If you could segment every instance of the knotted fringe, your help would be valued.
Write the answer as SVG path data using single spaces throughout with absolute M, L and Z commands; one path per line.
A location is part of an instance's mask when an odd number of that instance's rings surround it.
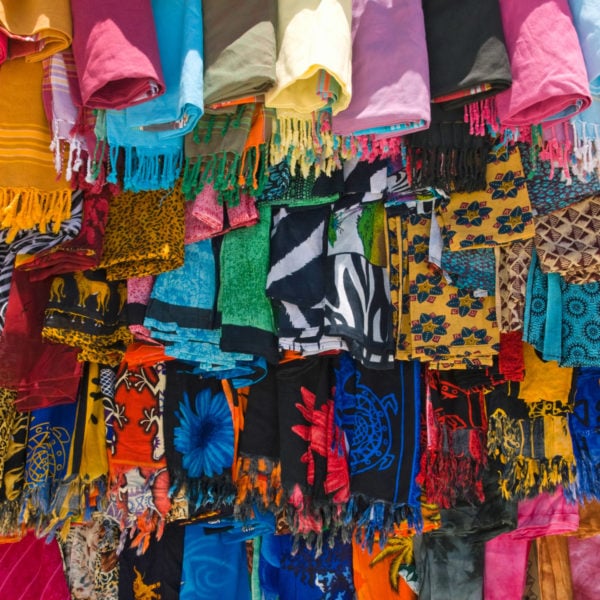
M 489 134 L 493 137 L 497 136 L 499 130 L 498 125 L 499 121 L 497 116 L 495 99 L 491 97 L 468 104 L 464 105 L 464 122 L 469 124 L 469 131 L 470 135 L 483 136 Z
M 539 154 L 539 159 L 550 162 L 550 170 L 549 177 L 553 180 L 555 173 L 555 168 L 559 168 L 561 172 L 561 180 L 569 186 L 572 182 L 570 170 L 573 145 L 569 138 L 569 134 L 567 130 L 568 124 L 564 124 L 565 132 L 560 132 L 554 125 L 548 130 L 544 130 L 546 140 L 544 141 L 542 149 Z
M 482 430 L 471 430 L 467 431 L 468 439 L 468 450 L 461 452 L 456 451 L 457 445 L 454 439 L 454 432 L 442 426 L 438 428 L 437 440 L 432 441 L 433 447 L 422 454 L 419 474 L 416 481 L 423 489 L 428 502 L 436 504 L 441 508 L 449 508 L 455 505 L 458 500 L 465 500 L 472 503 L 485 501 L 483 489 L 482 476 L 487 464 L 486 432 Z
M 10 244 L 20 231 L 38 229 L 40 233 L 46 233 L 50 231 L 55 234 L 59 233 L 61 223 L 69 219 L 71 215 L 71 192 L 68 188 L 51 192 L 43 191 L 32 188 L 0 188 L 0 228 L 8 230 L 5 241 Z
M 283 501 L 283 490 L 281 484 L 281 470 L 279 462 L 273 460 L 266 457 L 253 457 L 238 456 L 235 479 L 237 488 L 237 494 L 235 502 L 235 515 L 243 520 L 251 519 L 254 515 L 254 507 L 263 512 L 268 511 L 277 514 L 281 509 Z
M 589 429 L 572 434 L 573 443 L 577 459 L 576 468 L 577 473 L 576 477 L 575 490 L 578 501 L 583 502 L 583 501 L 600 500 L 600 465 L 596 462 L 597 458 L 590 452 L 587 441 L 587 437 L 594 437 L 598 435 L 596 429 Z
M 600 124 L 596 123 L 586 123 L 575 119 L 572 123 L 574 139 L 572 160 L 570 164 L 572 173 L 582 182 L 587 182 L 595 177 L 600 179 Z
M 423 530 L 423 521 L 420 506 L 412 506 L 408 504 L 395 504 L 366 497 L 362 495 L 353 494 L 346 508 L 346 518 L 348 525 L 355 524 L 354 534 L 356 542 L 371 552 L 377 539 L 382 547 L 389 538 L 394 535 L 395 529 L 400 527 L 403 522 L 407 521 L 408 527 L 419 533 Z
M 401 137 L 378 138 L 373 135 L 361 135 L 359 136 L 347 136 L 343 138 L 341 155 L 343 159 L 355 158 L 372 163 L 376 160 L 389 158 L 395 159 L 403 154 L 403 145 Z

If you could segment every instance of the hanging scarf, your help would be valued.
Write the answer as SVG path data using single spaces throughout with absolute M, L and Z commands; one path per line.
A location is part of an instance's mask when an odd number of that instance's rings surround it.
M 335 531 L 342 525 L 343 510 L 350 496 L 349 478 L 346 452 L 339 423 L 334 418 L 333 357 L 323 355 L 284 363 L 277 369 L 277 384 L 281 469 L 282 485 L 288 497 L 286 508 L 289 525 L 292 532 L 312 542 L 316 537 L 317 549 L 321 547 L 325 527 Z
M 0 545 L 0 595 L 17 600 L 25 600 L 33 598 L 43 598 L 49 600 L 70 600 L 71 596 L 63 570 L 63 565 L 59 546 L 56 540 L 48 543 L 45 539 L 37 539 L 32 531 L 24 539 L 17 543 Z
M 184 259 L 184 201 L 179 187 L 169 192 L 163 193 L 159 191 L 138 193 L 126 192 L 113 197 L 110 201 L 102 254 L 99 266 L 105 268 L 108 280 L 119 280 L 154 275 L 181 267 Z
M 275 82 L 276 40 L 275 32 L 277 9 L 276 0 L 246 2 L 243 11 L 238 10 L 238 4 L 231 0 L 227 2 L 212 0 L 203 0 L 205 71 L 204 101 L 206 105 L 256 96 L 269 90 Z M 239 57 L 245 57 L 243 70 L 239 62 Z
M 127 304 L 126 306 L 128 326 L 135 339 L 135 340 L 157 344 L 150 336 L 150 332 L 143 324 L 147 306 L 149 302 L 155 278 L 151 276 L 127 279 Z
M 339 113 L 333 120 L 333 130 L 338 135 L 398 135 L 427 128 L 430 120 L 429 91 L 429 74 L 422 4 L 413 0 L 396 0 L 392 2 L 369 2 L 362 0 L 352 4 L 352 99 L 347 109 Z M 394 38 L 395 44 L 379 44 L 380 40 Z
M 269 253 L 271 210 L 270 205 L 262 204 L 259 209 L 260 219 L 255 226 L 230 232 L 224 237 L 220 257 L 220 283 L 218 297 L 218 308 L 221 314 L 221 335 L 220 346 L 222 350 L 246 353 L 265 357 L 271 364 L 276 364 L 279 359 L 272 306 L 265 292 L 266 288 L 269 263 Z
M 431 77 L 431 90 L 432 102 L 439 104 L 444 108 L 456 108 L 475 102 L 483 109 L 485 105 L 482 101 L 510 87 L 512 80 L 502 25 L 498 0 L 494 0 L 461 2 L 460 8 L 443 0 L 426 0 L 423 7 L 427 40 L 427 47 Z
M 79 80 L 83 105 L 97 109 L 104 108 L 120 109 L 147 101 L 165 92 L 157 39 L 150 0 L 135 0 L 135 4 L 124 5 L 115 0 L 110 0 L 98 6 L 91 0 L 81 0 L 73 3 L 72 12 L 74 30 L 73 49 Z M 135 19 L 130 18 L 132 14 L 136 15 Z
M 357 538 L 372 547 L 377 532 L 382 542 L 405 518 L 413 528 L 421 525 L 419 495 L 420 491 L 415 480 L 419 461 L 418 433 L 421 396 L 420 368 L 417 362 L 396 363 L 392 370 L 375 371 L 352 361 L 347 354 L 342 354 L 336 374 L 336 420 L 342 427 L 348 443 L 351 500 L 348 509 L 349 515 L 357 521 Z
M 183 488 L 189 503 L 190 514 L 196 513 L 199 509 L 217 511 L 223 506 L 233 502 L 234 490 L 231 478 L 231 470 L 234 459 L 234 424 L 221 381 L 212 379 L 202 380 L 192 374 L 180 363 L 174 361 L 167 364 L 167 382 L 165 402 L 164 427 L 166 461 L 171 483 L 170 495 L 175 495 Z
M 575 28 L 577 32 L 585 61 L 591 93 L 595 96 L 600 96 L 600 38 L 598 33 L 600 26 L 600 11 L 598 5 L 591 0 L 569 0 L 570 10 Z
M 152 9 L 166 88 L 165 93 L 139 105 L 118 111 L 108 110 L 106 116 L 106 132 L 110 150 L 111 173 L 109 177 L 110 182 L 116 183 L 119 152 L 123 150 L 125 165 L 123 179 L 124 189 L 134 191 L 172 189 L 179 176 L 183 158 L 183 137 L 194 129 L 203 112 L 202 12 L 200 2 L 192 0 L 152 0 Z
M 25 57 L 28 62 L 41 61 L 60 51 L 64 50 L 71 45 L 72 35 L 72 28 L 70 4 L 67 0 L 61 0 L 57 2 L 45 0 L 36 0 L 25 7 L 16 5 L 8 0 L 4 0 L 0 5 L 0 31 L 8 37 L 8 54 L 10 59 Z
M 528 404 L 519 398 L 516 384 L 497 386 L 492 392 L 486 393 L 486 404 L 488 419 L 488 452 L 491 458 L 498 461 L 499 485 L 505 499 L 531 497 L 544 491 L 553 491 L 559 486 L 563 486 L 572 497 L 576 474 L 572 443 L 567 426 L 567 415 L 561 402 L 554 402 L 550 400 Z
M 500 0 L 502 22 L 513 78 L 512 87 L 496 96 L 498 117 L 502 126 L 506 128 L 526 127 L 543 122 L 550 124 L 565 121 L 588 107 L 591 99 L 583 56 L 569 9 L 567 0 L 530 0 L 519 2 L 512 0 Z M 533 54 L 529 51 L 532 46 L 538 50 Z
M 459 193 L 451 193 L 447 201 L 442 200 L 436 216 L 450 249 L 455 251 L 460 250 L 493 246 L 517 240 L 525 240 L 534 236 L 533 218 L 518 149 L 498 145 L 493 148 L 487 158 L 488 166 L 486 171 L 487 185 L 485 192 Z
M 239 201 L 240 192 L 244 191 L 251 195 L 259 195 L 266 178 L 266 143 L 270 136 L 270 125 L 262 105 L 257 103 L 237 104 L 208 112 L 199 121 L 194 130 L 185 136 L 185 154 L 186 160 L 182 188 L 186 198 L 195 198 L 204 188 L 205 184 L 211 184 L 218 193 L 219 203 L 227 201 L 230 206 L 235 206 Z
M 597 392 L 600 387 L 598 380 L 600 373 L 599 368 L 582 368 L 576 379 L 573 412 L 568 417 L 569 430 L 573 441 L 573 447 L 577 468 L 577 475 L 576 484 L 578 497 L 584 499 L 600 499 L 600 477 L 598 469 L 600 462 L 600 445 L 597 440 L 597 432 L 600 425 L 600 413 L 595 400 Z
M 106 363 L 114 366 L 120 362 L 131 335 L 124 321 L 124 308 L 126 301 L 126 284 L 120 281 L 107 281 L 105 270 L 78 271 L 53 278 L 50 290 L 50 298 L 47 305 L 42 333 L 43 339 L 79 348 L 78 360 Z
M 153 598 L 170 599 L 178 598 L 182 577 L 182 572 L 185 528 L 178 525 L 170 525 L 165 528 L 164 535 L 158 540 L 152 539 L 145 552 L 140 555 L 134 547 L 127 547 L 119 556 L 119 591 L 118 596 L 120 600 L 137 600 L 141 598 L 149 599 Z
M 39 409 L 32 411 L 29 427 L 22 510 L 20 520 L 40 530 L 47 525 L 51 517 L 51 510 L 61 483 L 68 471 L 68 461 L 72 445 L 76 414 L 76 403 L 71 403 Z
M 57 180 L 52 157 L 48 149 L 51 143 L 50 131 L 45 117 L 41 93 L 42 77 L 42 65 L 19 60 L 6 63 L 0 71 L 0 86 L 4 91 L 0 100 L 0 147 L 4 158 L 0 162 L 0 207 L 3 213 L 1 228 L 8 229 L 6 240 L 9 244 L 20 230 L 37 229 L 42 233 L 50 231 L 57 233 L 63 221 L 69 218 L 71 209 L 71 191 L 65 179 Z

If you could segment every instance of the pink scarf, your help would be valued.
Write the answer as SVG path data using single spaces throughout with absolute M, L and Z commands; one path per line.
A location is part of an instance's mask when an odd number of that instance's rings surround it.
M 585 62 L 568 5 L 567 0 L 500 0 L 502 19 L 513 79 L 512 87 L 496 96 L 497 115 L 503 128 L 525 127 L 539 123 L 555 124 L 565 121 L 587 108 L 591 101 Z
M 122 109 L 149 100 L 164 93 L 165 89 L 151 4 L 150 0 L 101 0 L 72 0 L 72 12 L 74 32 L 72 45 L 78 74 L 83 105 L 91 108 Z

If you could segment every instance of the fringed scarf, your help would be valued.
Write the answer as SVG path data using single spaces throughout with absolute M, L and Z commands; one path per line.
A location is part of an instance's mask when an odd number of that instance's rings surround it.
M 518 149 L 496 144 L 490 151 L 487 158 L 486 178 L 487 184 L 485 192 L 451 193 L 448 200 L 442 200 L 436 214 L 444 237 L 450 249 L 454 251 L 494 246 L 511 242 L 515 240 L 525 240 L 534 237 L 533 215 L 527 191 L 526 183 Z
M 171 482 L 170 495 L 175 496 L 183 488 L 189 503 L 190 517 L 197 512 L 217 511 L 233 503 L 235 491 L 231 477 L 231 470 L 234 460 L 234 426 L 232 414 L 220 380 L 197 378 L 181 363 L 173 361 L 167 364 L 167 380 L 164 419 L 164 440 L 167 466 Z
M 446 191 L 469 192 L 487 189 L 486 172 L 486 161 L 492 142 L 485 136 L 472 135 L 460 109 L 444 111 L 434 103 L 431 108 L 431 123 L 428 130 L 407 135 L 405 139 L 407 150 L 407 170 L 411 184 L 414 188 L 436 187 Z
M 242 191 L 254 196 L 259 195 L 265 182 L 267 165 L 266 144 L 270 137 L 270 123 L 262 104 L 251 102 L 226 107 L 206 113 L 192 132 L 185 136 L 185 156 L 186 160 L 182 188 L 186 198 L 193 199 L 209 184 L 218 192 L 219 202 L 234 206 L 239 202 L 239 196 Z
M 428 502 L 434 503 L 444 509 L 453 506 L 460 500 L 475 503 L 485 501 L 482 478 L 487 462 L 487 420 L 485 410 L 484 394 L 503 378 L 492 368 L 479 370 L 457 371 L 427 371 L 426 378 L 427 387 L 425 406 L 426 445 L 422 452 L 421 467 L 418 479 L 422 486 Z
M 572 443 L 567 424 L 567 413 L 563 403 L 545 399 L 529 404 L 519 398 L 517 385 L 510 383 L 497 386 L 492 392 L 486 393 L 486 404 L 488 419 L 488 451 L 490 458 L 496 461 L 499 477 L 498 482 L 505 499 L 521 499 L 534 496 L 544 491 L 553 491 L 561 485 L 572 495 L 576 477 L 575 460 Z
M 121 545 L 128 533 L 132 540 L 132 545 L 138 547 L 138 552 L 142 553 L 147 549 L 152 534 L 157 530 L 159 538 L 164 526 L 164 518 L 170 506 L 165 493 L 162 498 L 153 492 L 162 483 L 168 485 L 168 476 L 166 468 L 165 445 L 163 421 L 166 386 L 166 368 L 164 363 L 157 363 L 152 366 L 132 367 L 123 361 L 118 369 L 113 400 L 108 402 L 113 405 L 106 417 L 107 429 L 114 437 L 114 442 L 108 446 L 110 502 L 107 513 L 119 522 L 122 532 Z
M 269 250 L 271 226 L 271 206 L 263 203 L 259 208 L 260 221 L 252 227 L 235 230 L 225 235 L 220 254 L 220 283 L 218 295 L 218 308 L 221 314 L 221 335 L 220 346 L 222 350 L 246 353 L 265 357 L 271 364 L 276 364 L 279 359 L 273 309 L 266 292 L 267 279 L 269 264 Z
M 239 6 L 234 0 L 203 0 L 205 72 L 204 101 L 206 105 L 252 97 L 267 92 L 275 83 L 277 0 L 253 0 L 245 2 L 243 11 L 238 10 Z M 238 60 L 244 56 L 243 68 Z
M 333 117 L 333 132 L 344 136 L 376 134 L 386 136 L 403 134 L 427 128 L 430 120 L 429 75 L 423 11 L 420 2 L 413 0 L 395 0 L 390 3 L 360 1 L 352 4 L 352 99 L 347 109 Z M 379 44 L 380 40 L 394 37 L 395 44 Z
M 423 5 L 431 81 L 431 100 L 446 109 L 461 107 L 476 102 L 482 113 L 487 103 L 483 101 L 510 87 L 512 78 L 504 37 L 498 0 L 470 0 L 457 6 L 441 0 L 426 0 Z
M 101 362 L 114 366 L 121 361 L 127 344 L 131 341 L 131 335 L 125 322 L 126 284 L 122 281 L 107 281 L 105 269 L 78 271 L 54 277 L 50 289 L 50 297 L 46 308 L 42 336 L 44 340 L 68 345 L 79 349 L 78 360 L 83 361 Z
M 43 72 L 41 63 L 34 63 L 19 60 L 6 62 L 0 71 L 0 86 L 4 91 L 0 99 L 0 151 L 2 155 L 0 162 L 0 208 L 2 212 L 1 227 L 8 230 L 5 239 L 10 244 L 20 230 L 36 229 L 43 233 L 50 232 L 58 233 L 62 222 L 71 216 L 71 191 L 67 182 L 62 178 L 57 180 L 52 154 L 48 149 L 52 140 L 48 124 L 44 112 L 41 90 Z
M 172 190 L 164 193 L 160 191 L 135 193 L 125 192 L 110 199 L 108 218 L 104 237 L 103 252 L 99 267 L 106 268 L 107 280 L 120 280 L 157 274 L 182 267 L 184 258 L 184 200 L 179 186 Z
M 335 419 L 333 367 L 335 358 L 326 354 L 288 362 L 280 365 L 277 371 L 277 385 L 281 471 L 282 485 L 287 495 L 286 513 L 291 531 L 298 536 L 306 539 L 310 544 L 316 540 L 318 551 L 323 543 L 323 533 L 326 528 L 335 533 L 343 524 L 344 509 L 350 497 L 350 483 L 346 450 L 339 421 Z
M 575 384 L 574 406 L 573 411 L 568 417 L 568 422 L 577 468 L 576 488 L 578 497 L 582 499 L 600 499 L 600 444 L 598 438 L 598 433 L 600 426 L 600 411 L 596 400 L 600 385 L 600 368 L 582 368 L 577 376 Z
M 335 399 L 336 421 L 343 429 L 348 445 L 351 499 L 347 509 L 348 517 L 356 523 L 358 540 L 371 548 L 377 533 L 382 543 L 405 518 L 411 527 L 420 528 L 422 524 L 419 497 L 420 491 L 416 481 L 419 457 L 419 415 L 422 392 L 420 365 L 416 362 L 396 362 L 393 369 L 381 371 L 367 368 L 355 362 L 346 354 L 342 354 L 336 372 L 336 386 Z
M 124 5 L 117 0 L 108 0 L 98 7 L 93 0 L 79 0 L 72 5 L 72 15 L 75 34 L 73 38 L 73 52 L 77 68 L 83 105 L 91 108 L 102 109 L 120 109 L 149 100 L 165 92 L 165 88 L 151 4 L 150 0 L 140 0 Z M 135 13 L 135 19 L 130 18 Z
M 144 103 L 118 111 L 106 111 L 106 132 L 110 150 L 111 173 L 108 180 L 116 184 L 120 151 L 124 153 L 123 185 L 125 190 L 137 191 L 173 188 L 179 176 L 183 160 L 183 137 L 193 130 L 203 113 L 203 36 L 201 3 L 193 0 L 152 0 L 152 10 L 166 89 L 165 93 Z
M 9 0 L 3 0 L 0 4 L 0 31 L 8 37 L 8 58 L 13 59 L 23 57 L 29 62 L 40 61 L 66 49 L 71 45 L 73 29 L 71 19 L 70 2 L 66 0 L 35 0 L 24 7 Z
M 495 97 L 499 121 L 504 128 L 526 128 L 533 124 L 563 122 L 590 106 L 591 98 L 583 55 L 572 20 L 567 0 L 526 0 L 518 3 L 513 0 L 499 0 L 503 27 L 513 80 L 511 87 Z M 530 51 L 531 47 L 537 48 L 535 54 Z

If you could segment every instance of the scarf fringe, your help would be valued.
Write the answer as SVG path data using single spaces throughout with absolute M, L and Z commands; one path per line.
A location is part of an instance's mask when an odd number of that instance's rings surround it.
M 549 178 L 553 180 L 555 173 L 555 168 L 558 167 L 561 172 L 561 181 L 568 185 L 572 184 L 572 179 L 570 170 L 573 145 L 566 131 L 564 136 L 560 136 L 554 125 L 547 131 L 548 139 L 543 143 L 543 147 L 539 154 L 539 159 L 550 162 L 550 171 Z
M 577 500 L 581 502 L 585 501 L 600 500 L 600 469 L 595 457 L 590 453 L 586 443 L 582 443 L 577 439 L 578 435 L 576 433 L 573 437 L 573 443 L 576 448 L 576 454 L 577 458 L 576 467 L 577 471 L 575 489 Z M 597 435 L 596 431 L 592 431 L 591 435 Z
M 570 165 L 572 173 L 582 182 L 588 182 L 595 177 L 600 179 L 600 124 L 592 123 L 582 123 L 577 121 L 572 123 L 574 139 L 572 159 Z
M 464 122 L 469 124 L 469 135 L 484 136 L 489 134 L 493 137 L 497 136 L 499 132 L 498 124 L 499 122 L 496 109 L 495 99 L 491 97 L 468 104 L 464 105 Z
M 163 149 L 158 148 L 154 150 L 145 148 L 111 146 L 109 150 L 110 172 L 107 179 L 107 183 L 118 184 L 118 164 L 120 152 L 124 153 L 123 189 L 135 192 L 173 189 L 180 175 L 183 161 L 183 148 Z
M 0 538 L 11 538 L 20 537 L 23 527 L 19 518 L 22 507 L 22 499 L 21 497 L 11 500 L 6 500 L 0 504 Z
M 6 243 L 11 243 L 20 231 L 37 229 L 41 233 L 46 233 L 50 231 L 55 234 L 59 233 L 61 223 L 69 219 L 71 215 L 71 192 L 68 188 L 51 192 L 47 192 L 33 188 L 0 188 L 0 228 L 8 230 L 6 237 Z
M 283 502 L 283 489 L 281 485 L 281 468 L 279 462 L 265 457 L 251 457 L 239 456 L 237 463 L 237 473 L 236 480 L 237 492 L 235 512 L 244 520 L 252 518 L 255 507 L 264 512 L 268 511 L 276 514 L 281 510 Z

